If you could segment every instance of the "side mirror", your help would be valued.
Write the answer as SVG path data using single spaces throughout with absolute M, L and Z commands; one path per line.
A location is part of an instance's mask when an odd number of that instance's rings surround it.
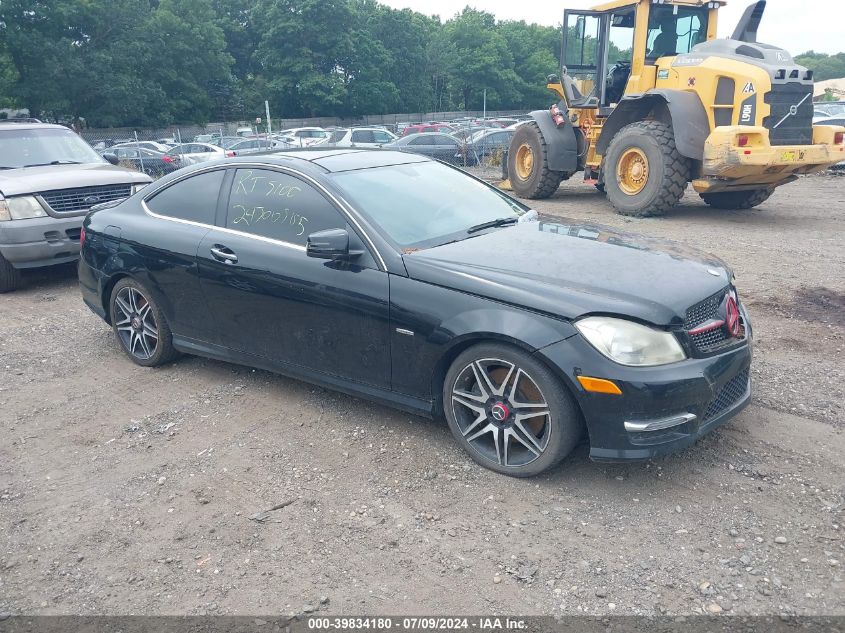
M 344 229 L 330 229 L 310 234 L 307 239 L 306 250 L 307 256 L 322 259 L 346 261 L 356 258 L 362 254 L 362 251 L 353 251 L 349 249 L 349 237 L 348 232 Z
M 117 165 L 119 164 L 119 160 L 116 154 L 112 153 L 105 153 L 102 155 L 104 159 L 113 165 Z

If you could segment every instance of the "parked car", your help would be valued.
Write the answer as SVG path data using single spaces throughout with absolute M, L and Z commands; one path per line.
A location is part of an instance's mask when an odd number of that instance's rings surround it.
M 241 126 L 236 129 L 236 135 L 242 137 L 253 136 L 254 134 L 252 127 L 246 126 Z
M 209 133 L 197 135 L 193 138 L 193 142 L 198 143 L 208 143 L 218 145 L 221 138 L 221 134 L 219 133 Z
M 456 126 L 451 135 L 462 141 L 467 141 L 476 134 L 490 130 L 488 127 L 472 125 L 466 125 L 464 126 Z
M 740 411 L 750 401 L 751 325 L 733 284 L 733 272 L 717 258 L 605 227 L 537 222 L 537 213 L 495 188 L 449 166 L 418 156 L 379 150 L 300 151 L 192 166 L 163 178 L 138 195 L 86 217 L 79 277 L 84 302 L 109 324 L 129 360 L 144 367 L 171 363 L 179 351 L 275 371 L 432 417 L 445 416 L 455 439 L 481 465 L 510 476 L 533 476 L 559 463 L 586 434 L 594 459 L 643 459 L 686 447 Z
M 101 151 L 113 146 L 116 145 L 128 143 L 134 141 L 134 139 L 110 139 L 100 139 L 91 141 L 90 144 L 92 148 L 98 151 Z
M 813 123 L 815 125 L 845 126 L 845 111 L 842 115 L 827 117 L 818 119 L 814 118 Z M 831 169 L 845 169 L 845 160 L 843 160 L 831 167 Z
M 132 141 L 113 145 L 101 153 L 119 148 L 131 147 L 134 148 L 142 148 L 151 150 L 162 153 L 166 153 L 172 146 L 156 141 L 136 141 Z
M 398 137 L 382 128 L 370 127 L 361 127 L 359 128 L 338 128 L 332 131 L 331 135 L 326 144 L 336 147 L 378 147 L 396 140 Z
M 144 148 L 138 148 L 127 146 L 116 146 L 106 150 L 103 155 L 107 160 L 121 164 L 129 164 L 135 169 L 156 178 L 174 171 L 182 166 L 182 160 L 177 156 L 173 156 L 165 152 L 159 152 Z
M 111 165 L 74 132 L 63 126 L 46 124 L 34 119 L 0 121 L 0 292 L 8 292 L 20 286 L 20 270 L 73 261 L 78 257 L 79 240 L 83 217 L 94 204 L 129 196 L 152 180 L 147 175 Z
M 229 144 L 225 149 L 226 156 L 233 156 L 250 154 L 270 151 L 278 149 L 285 149 L 290 147 L 290 145 L 277 140 L 267 139 L 242 139 L 238 142 Z
M 432 132 L 437 132 L 449 134 L 453 132 L 454 128 L 448 124 L 440 123 L 436 123 L 432 124 L 415 124 L 409 125 L 402 129 L 402 136 L 407 136 L 413 134 Z
M 293 138 L 296 146 L 301 147 L 308 147 L 320 144 L 325 142 L 330 138 L 330 133 L 322 128 L 316 127 L 305 127 L 301 128 L 295 128 L 283 130 L 278 134 Z
M 821 112 L 825 113 L 829 116 L 836 116 L 845 115 L 845 101 L 839 101 L 835 102 L 818 102 L 814 104 L 814 109 Z
M 178 157 L 182 165 L 189 165 L 225 157 L 225 152 L 223 148 L 209 143 L 185 143 L 169 149 L 168 155 L 172 157 Z
M 496 153 L 502 154 L 509 146 L 514 133 L 512 130 L 502 129 L 488 129 L 475 136 L 467 143 L 466 148 L 468 154 L 474 157 L 476 163 L 483 161 Z
M 387 148 L 416 153 L 455 164 L 464 164 L 470 158 L 470 164 L 474 164 L 474 158 L 468 155 L 464 144 L 458 139 L 448 134 L 429 132 L 425 133 L 419 133 L 401 137 L 390 143 L 383 145 Z

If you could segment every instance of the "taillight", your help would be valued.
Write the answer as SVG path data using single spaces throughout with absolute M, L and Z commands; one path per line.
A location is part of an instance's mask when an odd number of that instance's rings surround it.
M 845 133 L 843 132 L 838 132 L 834 134 L 834 144 L 843 144 L 843 141 L 845 141 Z
M 746 135 L 739 135 L 737 138 L 737 143 L 740 147 L 744 147 L 748 145 L 749 139 L 750 138 Z
M 167 155 L 164 155 L 162 158 L 163 161 L 167 163 L 172 163 L 174 162 L 173 158 Z
M 84 246 L 85 241 L 86 237 L 86 233 L 84 227 L 82 227 L 80 233 L 79 241 L 80 243 L 80 247 Z

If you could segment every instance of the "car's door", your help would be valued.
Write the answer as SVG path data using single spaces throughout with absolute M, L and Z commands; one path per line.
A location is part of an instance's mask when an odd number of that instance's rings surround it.
M 198 173 L 179 180 L 144 199 L 143 204 L 146 215 L 138 224 L 114 227 L 125 238 L 132 236 L 129 248 L 138 259 L 136 265 L 147 274 L 150 285 L 158 292 L 173 334 L 189 339 L 212 342 L 215 335 L 199 280 L 196 256 L 200 241 L 214 225 L 220 192 L 225 177 L 225 168 Z M 128 255 L 123 255 L 128 263 Z
M 428 156 L 434 157 L 435 153 L 435 147 L 433 143 L 433 137 L 429 135 L 419 136 L 408 141 L 406 146 L 410 151 Z
M 198 256 L 201 283 L 210 306 L 221 344 L 235 351 L 270 360 L 274 364 L 287 364 L 388 389 L 390 381 L 388 302 L 388 277 L 333 202 L 303 175 L 281 170 L 243 168 L 236 170 L 229 195 L 218 216 L 219 227 L 207 233 L 200 246 Z M 305 247 L 309 233 L 340 227 L 350 232 L 350 248 L 364 252 L 353 264 L 308 258 Z
M 435 158 L 450 162 L 455 162 L 459 149 L 457 141 L 448 135 L 442 134 L 437 134 L 430 137 L 433 141 L 434 145 L 434 150 L 433 154 Z

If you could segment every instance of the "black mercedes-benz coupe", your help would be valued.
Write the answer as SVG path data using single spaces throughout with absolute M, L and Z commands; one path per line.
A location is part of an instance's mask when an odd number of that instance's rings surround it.
M 94 209 L 85 220 L 79 276 L 85 303 L 110 324 L 129 358 L 141 366 L 162 365 L 182 352 L 268 369 L 428 416 L 445 416 L 458 442 L 479 464 L 516 477 L 535 475 L 558 463 L 587 432 L 592 458 L 605 460 L 645 458 L 687 446 L 747 405 L 750 397 L 751 325 L 734 287 L 731 271 L 718 259 L 663 242 L 590 225 L 538 221 L 537 214 L 496 189 L 452 167 L 421 156 L 386 150 L 311 150 L 205 163 L 170 174 L 132 197 Z

